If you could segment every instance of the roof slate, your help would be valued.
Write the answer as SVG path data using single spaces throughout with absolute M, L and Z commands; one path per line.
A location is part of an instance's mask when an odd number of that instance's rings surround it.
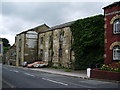
M 120 1 L 116 2 L 115 2 L 103 8 L 104 9 L 114 6 L 119 5 L 120 7 Z
M 24 34 L 22 33 L 27 33 L 29 31 L 36 31 L 34 30 L 40 27 L 45 26 L 49 28 L 50 27 L 45 24 L 41 24 L 43 25 L 40 25 L 31 29 L 24 31 L 16 35 Z
M 69 22 L 62 24 L 54 26 L 42 32 L 39 33 L 42 33 L 55 30 L 58 29 L 60 29 L 65 27 L 69 27 L 76 21 L 73 21 Z

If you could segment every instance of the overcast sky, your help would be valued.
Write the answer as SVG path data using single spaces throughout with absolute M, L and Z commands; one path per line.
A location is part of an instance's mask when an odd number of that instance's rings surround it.
M 11 46 L 15 41 L 15 35 L 21 32 L 45 23 L 46 24 L 49 26 L 53 26 L 61 24 L 67 22 L 83 18 L 100 14 L 104 14 L 103 9 L 101 9 L 109 4 L 114 3 L 111 1 L 109 2 L 2 2 L 0 6 L 1 9 L 2 7 L 2 12 L 0 12 L 0 37 L 5 38 L 7 38 L 10 42 Z

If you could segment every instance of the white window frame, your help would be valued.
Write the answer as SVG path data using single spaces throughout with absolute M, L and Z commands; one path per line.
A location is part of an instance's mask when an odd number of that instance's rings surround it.
M 118 19 L 114 21 L 113 26 L 113 33 L 116 34 L 120 34 L 120 19 Z
M 113 60 L 120 60 L 120 46 L 115 46 L 113 49 Z

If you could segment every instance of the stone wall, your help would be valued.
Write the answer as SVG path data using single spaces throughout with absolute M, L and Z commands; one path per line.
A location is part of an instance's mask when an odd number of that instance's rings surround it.
M 16 63 L 16 45 L 14 44 L 4 55 L 4 64 L 10 65 L 14 65 L 15 67 Z
M 16 48 L 17 46 L 16 50 L 17 54 L 16 59 L 16 65 L 19 66 L 24 64 L 22 63 L 26 61 L 29 62 L 34 62 L 39 60 L 38 55 L 38 33 L 45 30 L 49 28 L 47 25 L 44 24 L 42 25 L 29 30 L 23 32 L 19 34 L 17 34 L 16 39 Z
M 16 36 L 16 66 L 22 65 L 22 64 L 24 60 L 24 47 L 25 37 L 25 33 L 23 33 L 21 34 Z
M 66 67 L 68 68 L 72 66 L 72 62 L 74 61 L 74 53 L 71 49 L 72 38 L 72 34 L 70 28 L 71 27 L 65 27 L 63 28 L 58 29 L 47 31 L 48 32 L 43 32 L 39 34 L 38 47 L 38 56 L 40 59 L 41 60 L 47 62 L 51 65 L 56 66 L 61 66 Z

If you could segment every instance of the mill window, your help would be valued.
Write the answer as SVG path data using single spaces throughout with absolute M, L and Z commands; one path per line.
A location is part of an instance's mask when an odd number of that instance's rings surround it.
M 52 34 L 49 38 L 49 42 L 52 42 Z
M 43 44 L 43 37 L 41 37 L 41 44 Z
M 63 40 L 63 32 L 60 32 L 59 37 L 59 41 L 62 42 Z
M 59 57 L 62 57 L 62 48 L 60 48 L 59 51 Z

